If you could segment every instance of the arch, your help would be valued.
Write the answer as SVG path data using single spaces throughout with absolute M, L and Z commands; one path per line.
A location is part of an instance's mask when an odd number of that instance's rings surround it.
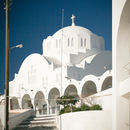
M 55 99 L 57 99 L 60 95 L 60 93 L 58 89 L 56 88 L 52 88 L 49 93 L 48 96 L 49 103 L 51 106 L 55 106 L 56 104 Z
M 86 81 L 82 88 L 82 90 L 81 94 L 82 98 L 92 95 L 96 93 L 97 93 L 96 85 L 93 81 L 89 80 L 90 81 Z
M 75 86 L 72 84 L 68 86 L 67 87 L 65 90 L 64 95 L 66 95 L 78 97 L 78 94 L 76 86 Z
M 70 45 L 70 41 L 68 37 L 68 48 Z
M 117 78 L 120 80 L 124 80 L 129 74 L 129 62 L 130 56 L 129 58 L 130 52 L 130 36 L 129 38 L 130 30 L 130 16 L 129 14 L 130 10 L 129 6 L 130 8 L 130 1 L 128 0 L 127 0 L 123 8 L 120 19 L 119 24 L 119 26 L 117 36 L 116 48 L 117 50 L 116 58 L 117 64 L 116 68 L 117 70 Z
M 83 45 L 83 39 L 81 37 L 81 48 Z
M 22 99 L 22 108 L 25 109 L 29 109 L 33 107 L 31 100 L 31 97 L 27 94 L 25 94 Z
M 10 100 L 10 108 L 11 110 L 18 109 L 20 108 L 18 100 L 16 97 L 12 97 Z
M 38 91 L 35 96 L 34 99 L 34 105 L 37 112 L 38 113 L 41 115 L 42 114 L 46 114 L 47 113 L 47 109 L 46 106 L 47 108 L 46 104 L 45 97 L 42 91 Z
M 80 93 L 82 96 L 82 92 L 83 86 L 84 86 L 86 82 L 90 81 L 94 83 L 96 87 L 96 91 L 98 92 L 101 88 L 100 86 L 102 85 L 99 86 L 99 81 L 98 77 L 97 77 L 94 75 L 87 75 L 81 80 L 80 87 Z
M 112 76 L 110 76 L 106 78 L 103 82 L 102 86 L 101 91 L 108 89 L 112 87 Z
M 56 38 L 56 48 L 58 48 L 58 40 Z
M 84 45 L 86 48 L 86 37 L 84 40 Z
M 119 1 L 115 1 L 113 8 L 114 9 L 113 24 L 114 26 L 113 31 L 114 33 L 113 38 L 113 71 L 114 69 L 113 78 L 113 90 L 112 88 L 113 94 L 113 107 L 114 105 L 112 112 L 113 110 L 113 130 L 117 130 L 116 129 L 120 130 L 127 129 L 127 127 L 128 126 L 124 125 L 124 121 L 128 121 L 129 117 L 129 101 L 128 101 L 125 99 L 124 98 L 126 93 L 129 98 L 129 89 L 127 89 L 127 85 L 125 83 L 124 87 L 121 87 L 120 85 L 122 81 L 127 79 L 129 75 L 129 57 L 130 51 L 129 53 L 130 45 L 130 35 L 129 37 L 130 31 L 130 14 L 129 16 L 130 8 L 130 0 L 117 0 Z M 124 92 L 124 97 L 121 93 L 121 90 L 125 91 Z M 126 112 L 123 113 L 121 112 L 122 110 Z
M 71 42 L 71 48 L 73 45 L 73 41 L 74 41 L 72 37 Z
M 49 109 L 49 113 L 54 114 L 57 112 L 57 107 L 56 100 L 59 96 L 60 98 L 60 93 L 58 89 L 56 88 L 52 88 L 49 93 L 48 96 Z
M 59 48 L 60 48 L 62 43 L 61 39 L 59 39 Z

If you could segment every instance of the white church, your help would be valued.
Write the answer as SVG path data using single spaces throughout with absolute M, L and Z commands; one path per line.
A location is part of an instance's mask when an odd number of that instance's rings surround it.
M 60 96 L 65 95 L 70 95 L 77 96 L 80 101 L 87 102 L 89 98 L 94 100 L 96 103 L 101 105 L 103 109 L 102 111 L 95 111 L 73 112 L 61 115 L 62 123 L 62 130 L 129 130 L 130 128 L 130 35 L 130 14 L 129 16 L 130 8 L 130 0 L 112 0 L 112 37 L 113 35 L 112 44 L 112 53 L 104 50 L 104 41 L 103 37 L 96 35 L 86 28 L 75 25 L 75 17 L 76 16 L 72 15 L 72 25 L 61 29 L 54 34 L 55 35 L 49 36 L 43 40 L 43 54 L 33 54 L 27 57 L 22 64 L 18 72 L 15 76 L 14 80 L 10 82 L 10 110 L 19 109 L 34 109 L 38 107 L 38 109 L 45 108 L 40 114 L 45 115 L 58 114 L 59 108 L 56 104 L 55 99 Z M 2 115 L 4 111 L 0 113 Z
M 56 114 L 59 108 L 57 107 L 56 102 L 57 97 L 64 95 L 78 96 L 79 100 L 83 100 L 87 97 L 93 95 L 98 95 L 98 102 L 104 110 L 107 109 L 111 109 L 111 98 L 111 92 L 108 92 L 110 96 L 106 98 L 101 94 L 102 92 L 112 88 L 112 55 L 111 51 L 104 51 L 104 41 L 103 37 L 95 34 L 89 30 L 83 27 L 75 25 L 75 17 L 73 14 L 71 18 L 72 20 L 72 25 L 61 29 L 51 36 L 49 36 L 45 39 L 43 39 L 42 48 L 43 46 L 43 54 L 39 54 L 35 53 L 28 56 L 23 62 L 18 72 L 15 76 L 14 80 L 10 82 L 10 109 L 28 109 L 26 108 L 42 109 L 42 114 Z M 44 109 L 42 108 L 44 105 Z

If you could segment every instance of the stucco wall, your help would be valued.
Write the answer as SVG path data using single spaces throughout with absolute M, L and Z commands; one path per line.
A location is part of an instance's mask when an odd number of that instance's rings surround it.
M 123 88 L 123 87 L 124 86 L 120 85 L 121 80 L 124 80 L 125 77 L 127 77 L 126 73 L 129 68 L 128 65 L 126 68 L 126 65 L 129 61 L 129 51 L 130 45 L 129 43 L 130 39 L 129 35 L 130 29 L 130 19 L 129 15 L 130 9 L 130 1 L 128 0 L 113 0 L 113 15 L 112 22 L 113 38 L 112 42 L 113 42 L 112 50 L 113 58 L 112 56 L 113 62 L 112 60 L 113 66 L 113 106 L 112 110 L 113 120 L 113 130 L 128 130 L 129 128 L 128 122 L 129 114 L 128 115 L 129 107 L 129 100 L 128 100 L 121 96 L 121 94 L 126 94 L 123 92 L 126 92 L 126 87 Z M 122 88 L 120 88 L 121 86 L 122 86 Z
M 62 126 L 62 130 L 111 130 L 112 128 L 112 124 L 111 120 L 112 120 L 111 112 L 109 111 L 88 111 L 84 112 L 76 112 L 64 114 L 61 117 L 61 125 L 59 125 L 59 127 Z M 60 119 L 59 117 L 59 121 L 60 123 Z
M 0 130 L 4 130 L 4 125 L 5 123 L 4 122 L 5 118 L 5 114 L 4 110 L 5 106 L 4 105 L 0 105 Z

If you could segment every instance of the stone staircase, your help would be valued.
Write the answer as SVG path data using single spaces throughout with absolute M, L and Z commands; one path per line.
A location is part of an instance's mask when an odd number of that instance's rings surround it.
M 56 115 L 39 115 L 35 117 L 32 117 L 23 122 L 17 126 L 16 127 L 16 128 L 12 130 L 59 130 L 57 129 L 56 120 Z

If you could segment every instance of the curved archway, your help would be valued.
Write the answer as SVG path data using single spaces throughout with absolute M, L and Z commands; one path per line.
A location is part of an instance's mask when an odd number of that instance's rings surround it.
M 47 112 L 47 105 L 45 99 L 45 97 L 42 91 L 38 91 L 35 96 L 34 98 L 34 102 L 35 110 L 38 112 L 36 113 L 41 115 L 42 114 L 46 114 Z
M 31 97 L 27 94 L 25 94 L 22 99 L 22 108 L 25 109 L 29 109 L 33 107 L 31 100 Z
M 78 95 L 77 88 L 73 85 L 69 85 L 65 90 L 64 95 L 66 95 L 78 97 Z
M 97 93 L 96 84 L 92 81 L 87 81 L 83 86 L 81 95 L 82 97 L 83 98 L 94 94 Z
M 21 108 L 20 107 L 18 101 L 19 100 L 15 97 L 12 97 L 10 100 L 10 109 L 12 110 Z
M 102 85 L 101 91 L 111 88 L 112 88 L 112 76 L 108 76 L 110 77 L 107 77 L 104 81 Z
M 58 108 L 60 107 L 57 108 L 56 100 L 60 95 L 60 93 L 58 89 L 56 88 L 52 88 L 49 93 L 48 96 L 49 109 L 49 113 L 54 114 L 59 110 Z
M 117 76 L 118 80 L 122 80 L 126 79 L 129 75 L 129 68 L 130 52 L 130 35 L 129 37 L 130 31 L 130 18 L 129 14 L 130 10 L 130 1 L 128 0 L 127 0 L 123 8 L 120 19 L 118 31 L 117 36 L 116 48 L 117 50 L 116 58 L 117 64 L 116 68 L 117 70 Z
M 114 33 L 113 38 L 113 52 L 115 53 L 113 56 L 113 69 L 115 73 L 114 72 L 113 81 L 113 100 L 114 98 L 113 107 L 114 105 L 112 112 L 113 110 L 113 118 L 115 119 L 113 123 L 113 128 L 116 129 L 120 130 L 127 129 L 127 127 L 128 126 L 124 125 L 124 121 L 130 122 L 128 121 L 129 117 L 129 99 L 128 97 L 128 101 L 123 101 L 126 93 L 129 98 L 129 91 L 126 91 L 127 86 L 125 83 L 124 87 L 120 87 L 120 83 L 124 80 L 126 80 L 129 76 L 129 69 L 130 69 L 129 65 L 130 57 L 129 58 L 130 52 L 130 35 L 129 37 L 130 31 L 130 14 L 129 16 L 130 8 L 130 0 L 119 0 L 114 2 L 116 3 L 112 5 L 115 12 L 114 14 L 113 21 L 114 29 L 113 27 Z M 120 94 L 120 89 L 125 90 L 123 94 L 124 95 Z M 125 113 L 120 112 L 123 110 Z M 118 8 L 118 12 L 117 10 Z M 129 89 L 129 86 L 128 87 Z

